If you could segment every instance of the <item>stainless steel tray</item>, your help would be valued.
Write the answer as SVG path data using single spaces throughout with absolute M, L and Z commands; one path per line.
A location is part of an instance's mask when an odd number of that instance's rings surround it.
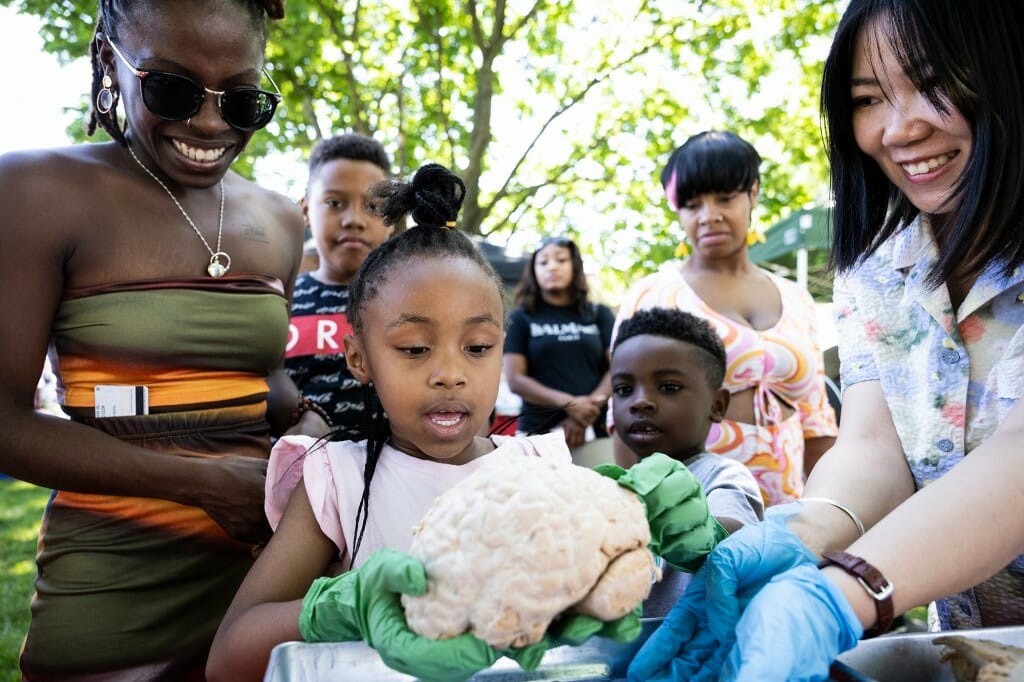
M 939 654 L 943 647 L 932 642 L 935 638 L 944 634 L 954 634 L 974 639 L 984 639 L 1024 648 L 1024 626 L 979 629 L 940 633 L 930 632 L 899 635 L 890 635 L 860 642 L 857 647 L 841 655 L 838 660 L 861 674 L 863 679 L 879 682 L 954 682 L 951 665 L 940 661 Z
M 950 682 L 954 680 L 950 666 L 939 660 L 940 646 L 931 643 L 940 633 L 916 633 L 903 635 L 889 635 L 861 642 L 856 648 L 841 655 L 832 672 L 832 679 L 838 682 Z M 474 676 L 473 682 L 524 682 L 540 680 L 557 680 L 567 682 L 599 682 L 624 680 L 629 662 L 646 639 L 661 624 L 661 619 L 642 619 L 642 635 L 632 642 L 623 644 L 596 637 L 579 647 L 561 647 L 548 651 L 538 669 L 531 672 L 524 671 L 512 660 L 502 658 L 493 667 Z M 291 642 L 275 646 L 263 682 L 302 682 L 339 681 L 396 682 L 416 679 L 396 672 L 385 666 L 376 652 L 362 643 L 313 644 Z M 1024 648 L 1024 626 L 960 631 L 954 634 L 979 639 L 987 639 Z
M 547 651 L 538 670 L 530 672 L 524 671 L 512 660 L 503 658 L 490 668 L 473 676 L 473 682 L 523 682 L 535 680 L 556 680 L 570 682 L 624 680 L 629 662 L 646 639 L 661 622 L 661 618 L 653 619 L 642 619 L 642 635 L 632 642 L 624 644 L 601 638 L 594 638 L 579 647 L 564 646 Z M 385 666 L 377 653 L 361 642 L 329 644 L 312 644 L 297 642 L 291 642 L 275 646 L 263 682 L 295 682 L 344 681 L 391 682 L 412 680 L 416 678 L 398 673 Z

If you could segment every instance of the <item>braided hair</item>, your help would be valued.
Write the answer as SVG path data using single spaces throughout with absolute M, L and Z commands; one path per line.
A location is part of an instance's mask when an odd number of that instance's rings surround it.
M 465 186 L 461 179 L 444 167 L 436 164 L 428 164 L 419 169 L 410 182 L 390 180 L 379 183 L 370 189 L 370 209 L 381 216 L 386 225 L 400 224 L 408 214 L 416 225 L 384 242 L 369 254 L 351 284 L 348 317 L 354 332 L 360 335 L 364 328 L 364 313 L 385 285 L 391 274 L 408 263 L 426 258 L 467 259 L 477 264 L 500 292 L 501 281 L 487 260 L 467 236 L 454 228 L 465 193 Z M 388 419 L 375 395 L 369 389 L 365 394 L 367 401 L 367 440 L 363 490 L 355 520 L 356 531 L 351 559 L 353 563 L 362 541 L 367 522 L 370 486 L 380 454 L 391 435 Z
M 87 126 L 87 135 L 91 136 L 99 126 L 114 140 L 127 147 L 126 137 L 127 123 L 118 122 L 117 105 L 119 94 L 115 91 L 113 104 L 108 112 L 103 113 L 96 106 L 97 97 L 103 87 L 102 82 L 104 70 L 99 58 L 99 41 L 103 39 L 118 40 L 120 28 L 131 20 L 131 15 L 141 7 L 154 2 L 154 0 L 100 0 L 99 11 L 89 49 L 92 76 L 90 117 Z M 266 43 L 266 18 L 281 19 L 284 15 L 284 0 L 230 0 L 236 2 L 247 10 L 261 42 Z

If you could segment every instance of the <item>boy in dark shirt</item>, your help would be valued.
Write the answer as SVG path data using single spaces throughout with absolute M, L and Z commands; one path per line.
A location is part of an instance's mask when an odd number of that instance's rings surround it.
M 305 196 L 301 200 L 302 212 L 316 244 L 318 264 L 315 270 L 299 275 L 296 282 L 286 354 L 285 369 L 303 396 L 323 407 L 344 438 L 365 439 L 365 389 L 348 371 L 344 355 L 343 337 L 352 331 L 347 318 L 350 282 L 370 251 L 390 237 L 394 231 L 368 209 L 367 192 L 375 184 L 390 178 L 390 160 L 383 146 L 377 141 L 359 134 L 345 134 L 323 139 L 314 146 L 309 161 L 309 177 Z

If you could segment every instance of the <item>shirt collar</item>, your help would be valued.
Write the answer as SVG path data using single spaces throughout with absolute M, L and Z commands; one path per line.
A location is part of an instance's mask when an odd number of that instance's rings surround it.
M 938 258 L 938 249 L 927 217 L 919 214 L 914 220 L 894 235 L 892 242 L 892 268 L 908 276 L 908 295 L 923 302 L 937 318 L 941 320 L 940 311 L 945 312 L 948 305 L 948 293 L 944 284 L 934 290 L 926 284 L 927 277 Z M 984 305 L 1002 292 L 1024 282 L 1024 268 L 1017 267 L 1008 275 L 1004 274 L 1004 264 L 997 260 L 990 262 L 979 276 L 956 312 L 958 318 L 962 319 Z
M 896 270 L 906 271 L 912 268 L 923 266 L 926 272 L 937 259 L 937 246 L 933 237 L 930 225 L 925 217 L 919 214 L 907 225 L 896 233 L 893 238 L 892 267 Z

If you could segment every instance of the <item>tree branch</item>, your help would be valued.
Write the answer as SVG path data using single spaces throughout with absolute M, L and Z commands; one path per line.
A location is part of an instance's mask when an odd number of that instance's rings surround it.
M 368 113 L 361 95 L 360 84 L 355 76 L 355 60 L 351 51 L 341 49 L 342 61 L 345 67 L 341 74 L 347 85 L 351 94 L 355 123 L 354 128 L 365 131 L 369 129 L 368 120 Z M 332 31 L 339 39 L 337 43 L 339 48 L 347 42 L 356 43 L 356 38 L 362 34 L 359 29 L 361 13 L 361 0 L 357 1 L 352 16 L 352 32 L 348 34 L 338 20 L 338 6 L 325 0 L 315 0 L 316 4 L 327 19 Z
M 572 95 L 547 118 L 517 160 L 507 175 L 501 186 L 488 203 L 481 209 L 484 216 L 488 215 L 495 205 L 507 195 L 509 185 L 517 174 L 521 166 L 544 134 L 555 122 L 559 118 L 569 111 L 572 107 L 581 102 L 592 89 L 605 81 L 621 68 L 642 56 L 661 43 L 663 36 L 655 35 L 652 39 L 631 54 L 616 63 L 602 65 L 602 72 L 593 78 L 577 92 Z
M 502 220 L 495 222 L 500 226 L 507 224 L 513 214 L 531 198 L 539 190 L 548 187 L 563 185 L 562 176 L 599 147 L 599 139 L 602 139 L 603 135 L 595 135 L 589 144 L 575 149 L 563 163 L 551 170 L 546 180 L 536 184 L 515 189 L 514 191 L 505 191 L 501 197 L 511 199 L 513 203 Z M 487 206 L 487 214 L 495 208 L 497 201 L 492 201 Z M 585 179 L 577 178 L 574 184 L 595 182 Z M 554 200 L 553 196 L 545 205 L 549 204 Z M 485 234 L 491 234 L 495 230 L 492 230 Z

